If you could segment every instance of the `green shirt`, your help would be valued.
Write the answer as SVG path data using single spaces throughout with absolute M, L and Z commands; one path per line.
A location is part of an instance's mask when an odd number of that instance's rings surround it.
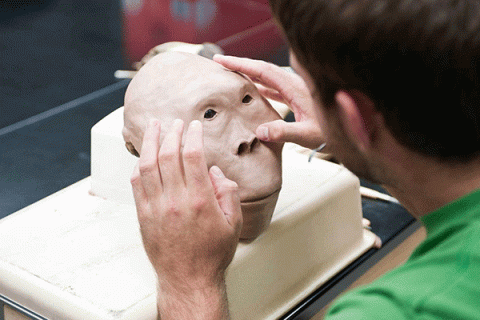
M 339 298 L 329 310 L 325 318 L 329 320 L 364 319 L 480 319 L 480 188 L 478 190 L 443 207 L 421 218 L 427 230 L 427 237 L 415 250 L 406 263 L 368 285 L 352 291 Z

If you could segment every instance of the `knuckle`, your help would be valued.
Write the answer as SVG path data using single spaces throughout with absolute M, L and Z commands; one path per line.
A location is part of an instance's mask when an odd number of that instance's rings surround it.
M 285 135 L 285 133 L 282 126 L 275 124 L 276 125 L 272 125 L 269 132 L 270 138 L 272 140 L 277 141 L 283 139 Z
M 226 180 L 223 184 L 219 186 L 218 191 L 219 194 L 223 195 L 231 193 L 235 193 L 238 192 L 238 184 L 235 182 L 230 180 Z
M 195 162 L 199 161 L 202 157 L 202 149 L 198 148 L 190 148 L 188 149 L 184 149 L 183 153 L 183 157 L 185 161 L 191 162 Z
M 158 157 L 160 162 L 170 162 L 174 160 L 176 156 L 176 153 L 173 151 L 162 151 L 159 153 L 159 157 Z
M 202 211 L 209 205 L 209 201 L 203 197 L 195 197 L 191 202 L 191 206 L 194 211 L 194 212 L 198 212 Z
M 263 79 L 268 75 L 269 69 L 267 64 L 265 63 L 266 64 L 260 67 L 262 67 L 259 71 L 258 75 L 258 79 Z
M 228 180 L 226 184 L 230 190 L 235 191 L 237 191 L 239 187 L 238 188 L 238 184 L 234 181 L 230 180 Z
M 164 201 L 163 207 L 167 214 L 168 213 L 170 215 L 179 215 L 181 212 L 180 206 L 180 202 L 175 198 L 174 197 L 170 197 Z
M 130 177 L 130 181 L 132 185 L 137 184 L 140 180 L 141 179 L 140 175 L 140 171 L 138 170 L 134 170 Z
M 150 173 L 156 169 L 157 165 L 155 161 L 146 161 L 139 164 L 139 171 L 141 176 Z
M 141 179 L 140 175 L 136 174 L 133 174 L 130 179 L 130 182 L 132 186 L 138 186 L 140 184 L 141 180 Z

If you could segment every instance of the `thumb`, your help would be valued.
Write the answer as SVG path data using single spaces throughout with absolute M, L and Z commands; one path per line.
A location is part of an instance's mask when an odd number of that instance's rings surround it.
M 223 212 L 229 224 L 233 227 L 239 232 L 241 228 L 243 222 L 241 209 L 240 204 L 240 200 L 238 190 L 238 185 L 233 181 L 226 178 L 220 168 L 216 166 L 212 166 L 209 171 L 209 174 L 213 185 L 216 198 L 220 208 Z
M 285 142 L 285 137 L 286 135 L 285 130 L 285 126 L 288 124 L 283 120 L 276 120 L 270 122 L 264 123 L 257 127 L 256 131 L 256 135 L 259 139 L 264 141 L 279 142 Z
M 260 125 L 256 130 L 256 135 L 260 140 L 274 142 L 292 142 L 307 148 L 316 148 L 323 140 L 323 135 L 320 128 L 316 123 L 308 121 L 298 122 L 287 122 L 283 120 L 277 120 Z

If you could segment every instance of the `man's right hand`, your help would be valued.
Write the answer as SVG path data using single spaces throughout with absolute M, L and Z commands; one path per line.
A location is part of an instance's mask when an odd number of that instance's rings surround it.
M 296 122 L 286 122 L 282 120 L 277 120 L 260 125 L 256 130 L 256 134 L 258 138 L 265 141 L 278 142 L 293 142 L 305 147 L 312 149 L 317 148 L 320 144 L 324 142 L 324 137 L 317 118 L 317 112 L 315 103 L 307 86 L 304 81 L 299 75 L 287 71 L 270 63 L 258 60 L 219 55 L 215 55 L 213 60 L 231 70 L 240 72 L 251 78 L 257 85 L 261 94 L 270 99 L 284 103 L 293 111 Z
M 234 256 L 242 224 L 242 216 L 236 183 L 227 179 L 218 167 L 207 168 L 203 146 L 203 128 L 199 121 L 192 121 L 185 136 L 182 151 L 183 121 L 177 120 L 173 123 L 172 128 L 166 135 L 163 143 L 159 147 L 160 127 L 158 120 L 153 120 L 147 127 L 143 141 L 140 158 L 131 179 L 143 243 L 147 254 L 158 276 L 158 308 L 163 320 L 170 319 L 228 319 L 228 313 L 224 280 L 224 272 Z

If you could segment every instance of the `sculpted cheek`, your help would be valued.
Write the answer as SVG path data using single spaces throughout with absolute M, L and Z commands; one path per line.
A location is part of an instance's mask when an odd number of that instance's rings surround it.
M 280 115 L 277 112 L 270 104 L 267 100 L 266 102 L 261 104 L 257 109 L 258 113 L 254 121 L 258 123 L 258 125 L 268 122 L 276 120 L 281 119 Z
M 226 161 L 228 156 L 225 152 L 225 148 L 222 144 L 216 143 L 210 143 L 215 141 L 208 141 L 204 140 L 204 149 L 206 161 L 209 168 L 214 165 L 219 166 L 222 171 L 226 169 L 224 164 Z
M 205 149 L 205 156 L 208 168 L 209 168 L 214 165 L 218 166 L 217 159 L 217 158 L 214 153 L 210 150 Z

